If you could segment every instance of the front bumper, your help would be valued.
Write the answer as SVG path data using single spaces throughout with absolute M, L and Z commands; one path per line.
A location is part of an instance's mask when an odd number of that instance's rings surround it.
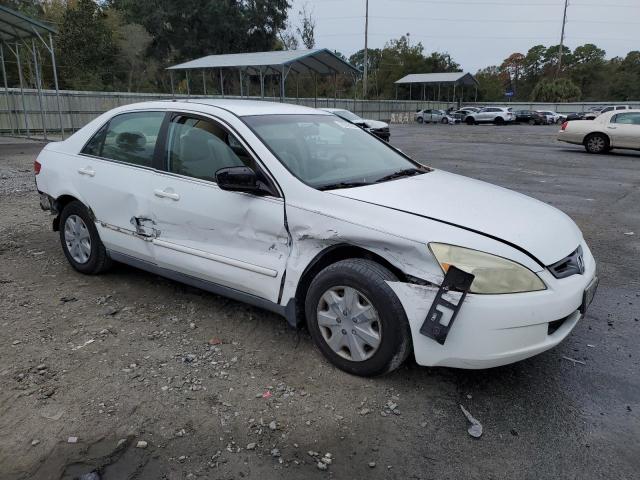
M 554 347 L 566 338 L 583 316 L 580 310 L 585 290 L 595 277 L 596 273 L 595 261 L 583 242 L 585 254 L 585 273 L 557 280 L 547 270 L 538 273 L 548 287 L 545 291 L 499 295 L 467 295 L 443 345 L 421 334 L 420 329 L 437 292 L 437 288 L 397 282 L 389 282 L 405 308 L 410 325 L 416 362 L 425 366 L 442 366 L 471 369 L 490 368 L 515 362 L 532 356 Z

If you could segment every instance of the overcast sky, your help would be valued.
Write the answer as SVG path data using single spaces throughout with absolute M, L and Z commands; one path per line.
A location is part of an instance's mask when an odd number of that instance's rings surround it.
M 518 51 L 523 53 L 536 44 L 559 44 L 564 0 L 369 0 L 369 48 L 380 48 L 390 39 L 409 33 L 411 44 L 422 42 L 427 54 L 433 51 L 448 52 L 465 70 L 474 73 L 485 66 L 499 64 L 511 53 Z M 593 43 L 607 51 L 607 57 L 624 56 L 629 50 L 640 50 L 640 0 L 569 0 L 565 44 L 571 48 L 586 43 Z M 364 24 L 365 0 L 293 0 L 289 19 L 296 27 L 299 23 L 298 11 L 306 3 L 316 20 L 316 46 L 340 51 L 347 56 L 364 47 Z

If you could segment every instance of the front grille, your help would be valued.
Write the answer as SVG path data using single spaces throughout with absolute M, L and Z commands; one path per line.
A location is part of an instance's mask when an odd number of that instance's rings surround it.
M 583 274 L 585 270 L 583 251 L 580 245 L 576 250 L 566 257 L 559 261 L 547 267 L 555 278 L 559 279 L 568 277 L 575 274 Z

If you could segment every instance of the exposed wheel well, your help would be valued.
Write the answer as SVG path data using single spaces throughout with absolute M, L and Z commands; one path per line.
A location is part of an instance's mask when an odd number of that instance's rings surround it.
M 296 324 L 300 326 L 306 323 L 304 311 L 306 295 L 313 278 L 323 269 L 332 264 L 342 260 L 354 258 L 359 258 L 371 260 L 383 266 L 389 270 L 401 281 L 407 281 L 407 277 L 404 273 L 381 256 L 363 248 L 347 244 L 339 244 L 327 248 L 318 254 L 308 265 L 300 278 L 296 291 L 295 298 L 296 312 L 295 310 Z
M 56 216 L 53 221 L 53 231 L 59 231 L 59 218 L 60 214 L 66 205 L 73 201 L 77 201 L 78 199 L 70 195 L 62 195 L 56 199 L 53 203 L 54 212 Z

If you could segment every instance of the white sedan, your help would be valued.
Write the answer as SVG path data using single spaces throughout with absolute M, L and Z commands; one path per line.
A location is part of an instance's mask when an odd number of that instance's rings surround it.
M 640 149 L 640 109 L 638 110 L 609 111 L 600 115 L 593 120 L 578 120 L 564 123 L 558 134 L 558 140 L 569 143 L 583 145 L 589 153 L 605 153 L 614 148 L 625 149 Z
M 263 102 L 200 99 L 191 101 L 157 101 L 120 107 L 102 115 L 64 141 L 47 144 L 34 164 L 41 206 L 52 212 L 64 254 L 73 268 L 86 275 L 104 272 L 114 260 L 282 314 L 292 326 L 306 325 L 321 352 L 340 369 L 359 375 L 376 375 L 396 369 L 412 352 L 419 365 L 470 368 L 493 367 L 528 358 L 562 342 L 583 317 L 597 286 L 596 263 L 578 227 L 568 216 L 547 204 L 499 187 L 423 166 L 395 148 L 334 115 L 301 106 Z

